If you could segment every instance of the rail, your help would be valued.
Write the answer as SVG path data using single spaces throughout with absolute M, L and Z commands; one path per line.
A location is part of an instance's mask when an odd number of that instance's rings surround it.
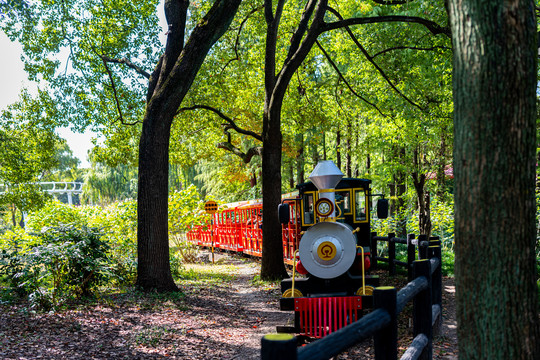
M 429 246 L 440 245 L 439 237 L 428 237 L 425 235 L 419 235 L 417 240 L 414 234 L 409 234 L 406 239 L 396 237 L 394 233 L 389 233 L 387 237 L 379 236 L 374 232 L 371 233 L 371 249 L 375 249 L 372 255 L 372 260 L 371 269 L 378 269 L 378 261 L 388 263 L 388 267 L 389 275 L 392 276 L 396 275 L 396 266 L 406 267 L 409 281 L 412 279 L 412 266 L 414 259 L 427 259 L 427 250 Z M 396 259 L 396 244 L 404 244 L 407 248 L 407 262 Z M 378 242 L 382 241 L 388 243 L 388 257 L 386 258 L 378 255 L 377 250 Z
M 279 359 L 286 360 L 317 360 L 328 359 L 345 351 L 359 342 L 373 336 L 376 360 L 397 359 L 398 354 L 397 335 L 397 318 L 409 301 L 413 300 L 413 332 L 414 338 L 411 344 L 402 356 L 401 360 L 431 359 L 433 351 L 432 341 L 434 333 L 439 332 L 442 320 L 442 291 L 441 248 L 439 244 L 427 247 L 427 259 L 413 261 L 413 273 L 414 279 L 398 292 L 394 287 L 379 287 L 374 290 L 374 310 L 359 320 L 321 339 L 301 348 L 296 348 L 296 339 L 293 335 L 265 336 L 261 341 L 261 360 Z

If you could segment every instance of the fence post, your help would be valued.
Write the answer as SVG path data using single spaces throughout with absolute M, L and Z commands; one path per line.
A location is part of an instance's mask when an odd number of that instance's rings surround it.
M 430 261 L 426 259 L 414 261 L 414 277 L 416 278 L 424 276 L 428 282 L 428 289 L 423 290 L 414 297 L 413 304 L 413 336 L 415 337 L 420 334 L 424 334 L 428 338 L 428 343 L 422 352 L 419 359 L 425 360 L 432 359 L 432 341 L 433 337 L 432 326 L 432 309 L 431 296 L 432 292 L 431 269 Z
M 437 304 L 440 308 L 440 312 L 438 318 L 435 323 L 433 332 L 436 334 L 440 334 L 442 326 L 442 253 L 441 246 L 430 246 L 428 249 L 428 253 L 430 258 L 434 257 L 439 260 L 439 265 L 435 271 L 432 275 L 432 304 Z
M 435 246 L 437 245 L 442 246 L 442 243 L 439 236 L 432 236 L 434 237 L 430 237 L 429 240 L 430 246 Z
M 388 326 L 374 333 L 375 359 L 378 360 L 397 360 L 397 320 L 396 299 L 397 293 L 396 288 L 389 286 L 384 287 L 378 287 L 374 289 L 374 309 L 382 308 L 389 313 L 391 320 Z
M 396 253 L 395 246 L 394 237 L 395 239 L 395 233 L 389 233 L 388 236 L 388 248 L 389 268 L 389 275 L 391 276 L 395 276 L 396 274 L 396 268 L 395 261 L 394 263 Z
M 261 340 L 261 360 L 273 360 L 277 359 L 284 360 L 297 360 L 297 341 L 295 336 L 291 334 L 269 334 L 264 336 Z
M 418 252 L 419 254 L 418 258 L 421 259 L 427 259 L 428 257 L 427 251 L 428 245 L 428 240 L 427 235 L 419 235 L 418 238 L 418 244 L 419 248 Z
M 415 235 L 413 234 L 408 234 L 407 237 L 407 257 L 408 269 L 407 267 L 408 273 L 408 281 L 410 282 L 413 278 L 413 263 L 416 259 L 416 248 L 413 242 Z
M 369 267 L 373 270 L 376 270 L 378 266 L 377 261 L 378 252 L 377 249 L 377 238 L 376 240 L 377 233 L 375 232 L 371 232 L 370 235 L 371 256 L 371 267 Z

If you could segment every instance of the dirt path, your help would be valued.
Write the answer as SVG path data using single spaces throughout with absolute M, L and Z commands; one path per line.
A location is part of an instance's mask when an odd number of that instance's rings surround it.
M 110 295 L 95 302 L 57 313 L 34 315 L 25 312 L 23 307 L 8 307 L 0 304 L 0 359 L 221 359 L 258 359 L 260 355 L 260 340 L 263 335 L 275 332 L 276 325 L 285 325 L 290 319 L 292 314 L 280 312 L 278 304 L 279 292 L 276 286 L 261 285 L 253 280 L 259 269 L 259 265 L 239 258 L 219 255 L 221 265 L 206 265 L 211 271 L 220 271 L 220 266 L 228 266 L 234 268 L 234 279 L 208 283 L 204 278 L 194 282 L 184 281 L 182 287 L 183 297 L 165 299 L 158 294 L 151 295 L 134 293 Z M 434 340 L 434 359 L 456 360 L 457 339 L 455 333 L 455 317 L 453 279 L 444 279 L 444 322 L 442 335 Z M 339 356 L 339 359 L 374 359 L 370 340 Z M 405 325 L 401 332 L 406 342 L 411 330 Z

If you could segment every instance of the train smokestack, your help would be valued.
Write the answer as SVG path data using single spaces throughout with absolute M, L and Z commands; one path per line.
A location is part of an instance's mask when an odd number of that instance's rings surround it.
M 344 175 L 333 162 L 334 161 L 327 161 L 320 161 L 310 175 L 309 178 L 319 191 L 319 199 L 316 205 L 317 209 L 319 209 L 319 205 L 325 206 L 320 203 L 326 199 L 332 203 L 329 215 L 321 215 L 321 211 L 317 211 L 318 216 L 327 216 L 329 220 L 334 221 L 336 204 L 335 203 L 335 194 L 333 190 L 342 178 Z
M 344 174 L 340 170 L 331 160 L 326 160 L 324 161 L 320 161 L 314 169 L 309 178 L 313 183 L 319 190 L 329 189 L 333 189 L 339 182 L 343 178 Z

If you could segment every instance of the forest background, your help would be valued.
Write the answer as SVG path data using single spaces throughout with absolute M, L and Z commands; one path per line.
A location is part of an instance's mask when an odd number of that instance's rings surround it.
M 111 264 L 100 278 L 127 285 L 136 279 L 136 239 L 139 147 L 151 73 L 163 50 L 156 11 L 157 1 L 144 2 L 42 1 L 29 6 L 24 2 L 4 1 L 0 24 L 6 35 L 23 45 L 23 60 L 30 79 L 39 83 L 37 92 L 22 91 L 18 100 L 1 113 L 0 179 L 6 187 L 0 199 L 4 209 L 2 250 L 24 270 L 25 262 L 32 265 L 34 250 L 51 243 L 50 237 L 35 234 L 49 227 L 61 226 L 61 233 L 85 229 L 83 236 L 91 238 L 97 230 L 104 231 L 102 253 L 95 253 L 96 267 L 107 257 Z M 380 233 L 429 233 L 442 237 L 449 274 L 453 263 L 453 156 L 452 47 L 445 1 L 341 1 L 332 4 L 325 20 L 336 23 L 355 18 L 373 19 L 322 32 L 290 78 L 281 104 L 281 193 L 290 192 L 297 183 L 304 182 L 318 160 L 333 160 L 347 176 L 371 178 L 375 191 L 387 194 L 391 200 L 391 219 L 374 223 Z M 205 221 L 201 205 L 210 198 L 223 203 L 262 197 L 262 169 L 263 121 L 267 103 L 268 27 L 265 9 L 260 1 L 243 1 L 224 36 L 210 49 L 172 122 L 168 152 L 168 240 L 177 242 L 173 249 L 187 249 L 181 235 L 191 226 Z M 287 2 L 275 31 L 275 62 L 286 67 L 295 44 L 295 30 L 308 25 L 297 22 L 305 2 Z M 81 132 L 92 130 L 102 138 L 89 155 L 91 167 L 83 171 L 55 130 L 67 126 Z M 85 191 L 80 199 L 81 207 L 69 207 L 50 200 L 34 183 L 42 181 L 85 181 Z M 61 302 L 58 274 L 65 270 L 56 269 L 57 274 L 44 277 L 29 290 L 40 305 L 55 306 Z M 185 37 L 194 31 L 214 2 L 192 1 L 186 19 Z M 10 284 L 15 288 L 33 279 L 29 273 Z M 171 252 L 172 272 L 181 260 L 181 253 Z M 66 254 L 60 240 L 53 256 Z M 22 213 L 28 214 L 26 229 L 21 228 Z M 174 27 L 166 30 L 166 35 L 177 36 Z

